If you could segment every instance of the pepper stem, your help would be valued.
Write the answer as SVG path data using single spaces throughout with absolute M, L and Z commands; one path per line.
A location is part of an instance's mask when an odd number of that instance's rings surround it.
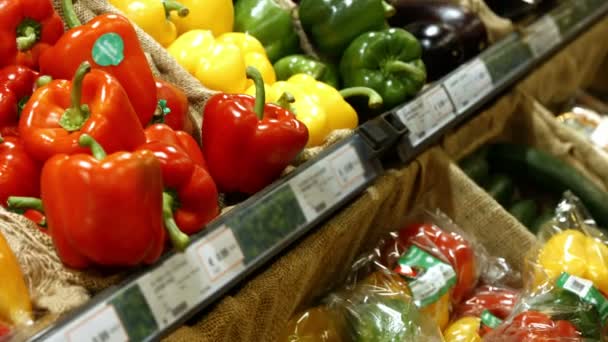
M 383 103 L 383 100 L 380 94 L 371 88 L 365 87 L 353 87 L 340 90 L 340 95 L 344 98 L 355 96 L 368 96 L 368 107 L 373 109 L 381 107 Z
M 32 48 L 37 41 L 37 35 L 35 29 L 32 27 L 27 27 L 24 32 L 24 35 L 16 38 L 17 47 L 19 51 L 26 51 Z
M 167 107 L 167 101 L 164 99 L 162 99 L 158 101 L 157 106 L 150 124 L 156 124 L 160 123 L 161 124 L 166 122 L 165 117 L 169 114 L 171 113 L 171 109 Z
M 61 4 L 62 8 L 62 11 L 64 15 L 64 20 L 70 29 L 79 26 L 83 25 L 82 24 L 78 18 L 73 5 L 73 0 L 62 0 Z
M 288 92 L 284 92 L 277 101 L 276 104 L 283 108 L 291 111 L 291 106 L 290 104 L 295 102 L 295 97 L 294 99 L 293 95 Z
M 4 141 L 3 137 L 0 136 L 0 143 L 4 143 Z
M 7 204 L 9 209 L 33 209 L 44 213 L 44 209 L 43 207 L 42 200 L 38 198 L 32 197 L 9 196 L 7 200 Z
M 180 3 L 174 0 L 162 0 L 162 1 L 165 11 L 167 18 L 169 18 L 171 12 L 176 11 L 178 16 L 183 18 L 189 15 L 189 10 L 187 7 Z
M 173 204 L 174 200 L 173 196 L 165 192 L 163 194 L 163 218 L 165 227 L 174 247 L 180 251 L 184 251 L 189 244 L 190 240 L 188 236 L 180 230 L 175 221 L 173 214 Z
M 395 15 L 396 14 L 396 10 L 395 7 L 390 4 L 386 1 L 382 1 L 382 5 L 384 9 L 384 12 L 385 18 L 389 18 Z
M 71 107 L 66 110 L 60 119 L 59 124 L 61 127 L 70 132 L 79 130 L 90 116 L 88 105 L 84 104 L 81 105 L 82 89 L 83 81 L 87 73 L 89 73 L 91 69 L 89 62 L 85 61 L 78 68 L 73 78 L 71 93 Z
M 50 83 L 53 79 L 51 76 L 47 75 L 43 75 L 43 76 L 38 77 L 35 84 L 37 89 L 44 86 Z
M 398 73 L 402 72 L 406 73 L 410 75 L 414 78 L 418 80 L 424 80 L 425 76 L 424 72 L 415 66 L 409 63 L 397 60 L 389 61 L 384 65 L 385 70 L 390 73 Z
M 264 116 L 265 96 L 265 87 L 264 82 L 262 76 L 256 67 L 248 66 L 246 70 L 247 78 L 252 79 L 255 85 L 256 93 L 256 98 L 254 110 L 259 120 L 262 120 Z
M 107 155 L 105 151 L 101 145 L 91 136 L 89 134 L 83 133 L 80 137 L 78 142 L 81 147 L 86 147 L 91 149 L 92 154 L 94 158 L 100 160 L 104 159 Z

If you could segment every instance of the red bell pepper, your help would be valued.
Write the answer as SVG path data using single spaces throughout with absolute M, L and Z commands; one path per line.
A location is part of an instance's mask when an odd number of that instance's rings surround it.
M 12 126 L 17 124 L 21 111 L 37 87 L 50 82 L 49 77 L 38 78 L 38 72 L 24 66 L 16 65 L 11 65 L 0 69 L 0 127 Z
M 157 99 L 159 102 L 159 107 L 151 123 L 164 123 L 175 130 L 183 131 L 187 120 L 188 108 L 188 99 L 183 91 L 182 91 L 174 85 L 163 80 L 156 79 Z
M 64 34 L 53 47 L 44 51 L 40 58 L 40 72 L 58 79 L 71 79 L 74 75 L 83 61 L 88 61 L 94 69 L 101 69 L 115 77 L 124 88 L 140 120 L 141 125 L 147 125 L 153 117 L 157 105 L 155 81 L 150 67 L 137 37 L 136 32 L 129 20 L 123 16 L 112 14 L 103 14 L 94 18 L 86 24 L 81 26 L 73 7 L 72 0 L 63 0 L 65 21 L 71 29 Z
M 298 121 L 293 113 L 275 104 L 265 104 L 265 93 L 263 81 L 259 71 L 252 67 L 247 67 L 247 76 L 253 80 L 256 86 L 256 97 L 239 94 L 216 94 L 209 99 L 204 110 L 204 123 L 202 128 L 203 150 L 211 174 L 221 192 L 239 192 L 247 194 L 253 194 L 273 182 L 289 164 L 304 148 L 308 140 L 308 130 L 302 122 Z
M 508 288 L 485 285 L 475 289 L 474 293 L 470 297 L 466 299 L 455 308 L 455 317 L 471 316 L 480 317 L 485 309 L 494 315 L 500 319 L 504 320 L 510 315 L 513 310 L 518 298 L 518 292 Z
M 574 342 L 581 341 L 581 335 L 576 329 L 574 325 L 568 321 L 563 320 L 553 321 L 548 315 L 535 311 L 526 311 L 515 316 L 511 322 L 507 322 L 498 327 L 491 332 L 484 336 L 484 341 L 519 342 L 537 342 L 564 341 Z
M 82 133 L 88 133 L 103 145 L 109 153 L 126 150 L 131 151 L 145 142 L 143 129 L 124 90 L 118 81 L 109 74 L 101 70 L 92 70 L 88 63 L 84 62 L 75 75 L 73 81 L 57 80 L 35 91 L 22 112 L 19 124 L 19 132 L 29 153 L 39 161 L 44 161 L 56 154 L 63 153 L 67 154 L 84 153 L 89 151 L 79 146 L 78 142 Z
M 0 139 L 0 204 L 5 205 L 9 196 L 39 196 L 40 192 L 40 176 L 41 166 L 27 154 L 22 142 L 18 138 L 7 136 Z
M 41 52 L 56 43 L 64 32 L 63 22 L 54 9 L 51 0 L 0 0 L 0 67 L 8 65 L 23 63 L 29 67 L 36 68 L 38 64 L 38 58 Z
M 471 245 L 460 235 L 449 231 L 445 231 L 433 224 L 425 223 L 416 223 L 407 226 L 399 231 L 397 236 L 392 240 L 388 241 L 382 248 L 382 255 L 383 263 L 392 270 L 395 266 L 399 258 L 407 249 L 410 245 L 415 245 L 441 259 L 443 259 L 451 264 L 455 271 L 457 276 L 457 281 L 451 296 L 453 303 L 458 303 L 473 290 L 477 282 L 478 274 L 474 251 Z
M 172 209 L 175 222 L 180 230 L 189 235 L 196 233 L 219 214 L 218 195 L 216 185 L 206 169 L 205 163 L 202 152 L 194 139 L 184 131 L 175 131 L 165 124 L 154 124 L 145 130 L 147 142 L 137 150 L 148 150 L 153 152 L 160 162 L 163 176 L 163 181 L 167 195 L 172 196 L 172 201 L 176 204 Z M 172 221 L 165 224 L 174 224 Z
M 142 263 L 150 264 L 156 261 L 164 250 L 165 232 L 162 225 L 163 204 L 161 167 L 157 159 L 150 151 L 120 152 L 107 156 L 102 148 L 90 135 L 82 134 L 79 139 L 81 146 L 91 148 L 93 156 L 86 154 L 69 155 L 63 154 L 56 155 L 47 161 L 42 170 L 41 183 L 41 197 L 45 212 L 49 231 L 58 254 L 64 264 L 72 268 L 81 269 L 94 264 L 104 266 L 134 266 Z M 8 202 L 17 207 L 36 207 L 35 199 L 11 197 Z

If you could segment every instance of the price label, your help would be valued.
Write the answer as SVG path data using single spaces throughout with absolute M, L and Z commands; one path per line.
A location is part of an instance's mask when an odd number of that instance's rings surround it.
M 422 96 L 417 98 L 396 113 L 410 132 L 409 138 L 413 147 L 419 146 L 425 139 L 450 122 L 455 115 L 453 106 L 444 88 L 440 86 L 431 89 Z
M 608 119 L 604 119 L 598 126 L 592 134 L 591 137 L 592 142 L 598 146 L 602 148 L 604 148 L 608 147 Z
M 548 51 L 559 44 L 562 40 L 559 28 L 553 18 L 547 15 L 530 25 L 526 30 L 526 42 L 530 48 L 534 56 L 537 57 L 541 56 Z
M 236 239 L 232 230 L 226 226 L 222 226 L 194 247 L 199 261 L 202 265 L 205 272 L 214 286 L 219 286 L 228 280 L 231 276 L 244 267 L 243 261 L 244 256 L 237 240 Z
M 184 253 L 179 253 L 166 260 L 162 265 L 137 281 L 161 330 L 177 320 L 190 308 L 196 306 L 209 290 L 211 286 L 203 282 L 200 274 L 201 270 Z
M 309 223 L 320 215 L 323 211 L 339 202 L 355 189 L 365 183 L 365 171 L 364 166 L 354 146 L 349 144 L 342 147 L 290 180 L 289 184 L 292 188 L 306 218 Z
M 128 341 L 128 335 L 119 318 L 113 306 L 105 304 L 97 310 L 79 320 L 76 324 L 67 329 L 65 336 L 65 340 L 71 342 L 121 342 Z
M 446 89 L 452 100 L 455 107 L 459 114 L 463 113 L 467 108 L 491 92 L 493 85 L 491 76 L 484 62 L 479 59 L 475 60 L 448 78 L 444 83 Z

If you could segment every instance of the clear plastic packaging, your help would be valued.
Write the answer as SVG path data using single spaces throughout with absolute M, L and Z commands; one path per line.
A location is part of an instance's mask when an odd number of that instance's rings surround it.
M 283 331 L 277 342 L 301 342 L 305 341 L 332 342 L 337 342 L 346 341 L 345 337 L 343 336 L 345 329 L 336 311 L 324 305 L 322 305 L 307 310 L 291 318 L 286 327 Z

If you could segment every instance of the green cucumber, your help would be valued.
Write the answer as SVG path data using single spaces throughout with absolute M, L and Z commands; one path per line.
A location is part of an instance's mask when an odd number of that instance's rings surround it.
M 504 207 L 509 206 L 513 197 L 515 191 L 515 187 L 513 182 L 510 177 L 509 177 L 504 174 L 494 174 L 490 179 L 485 189 L 488 193 L 491 196 L 499 203 Z
M 472 155 L 467 157 L 460 162 L 459 165 L 465 174 L 479 185 L 483 186 L 487 182 L 489 178 L 489 165 L 484 155 L 480 153 L 476 153 Z
M 500 143 L 491 145 L 488 158 L 491 167 L 507 173 L 524 177 L 548 190 L 557 192 L 561 194 L 567 190 L 571 190 L 583 203 L 600 226 L 608 226 L 608 193 L 601 190 L 575 168 L 555 157 L 545 152 L 531 147 L 521 145 Z
M 527 226 L 532 234 L 537 234 L 538 232 L 542 227 L 545 223 L 553 219 L 555 213 L 551 210 L 546 210 L 537 217 L 534 220 L 530 226 Z
M 513 216 L 526 227 L 530 227 L 533 223 L 537 217 L 537 212 L 538 208 L 536 202 L 530 199 L 518 201 L 511 206 L 508 211 Z

